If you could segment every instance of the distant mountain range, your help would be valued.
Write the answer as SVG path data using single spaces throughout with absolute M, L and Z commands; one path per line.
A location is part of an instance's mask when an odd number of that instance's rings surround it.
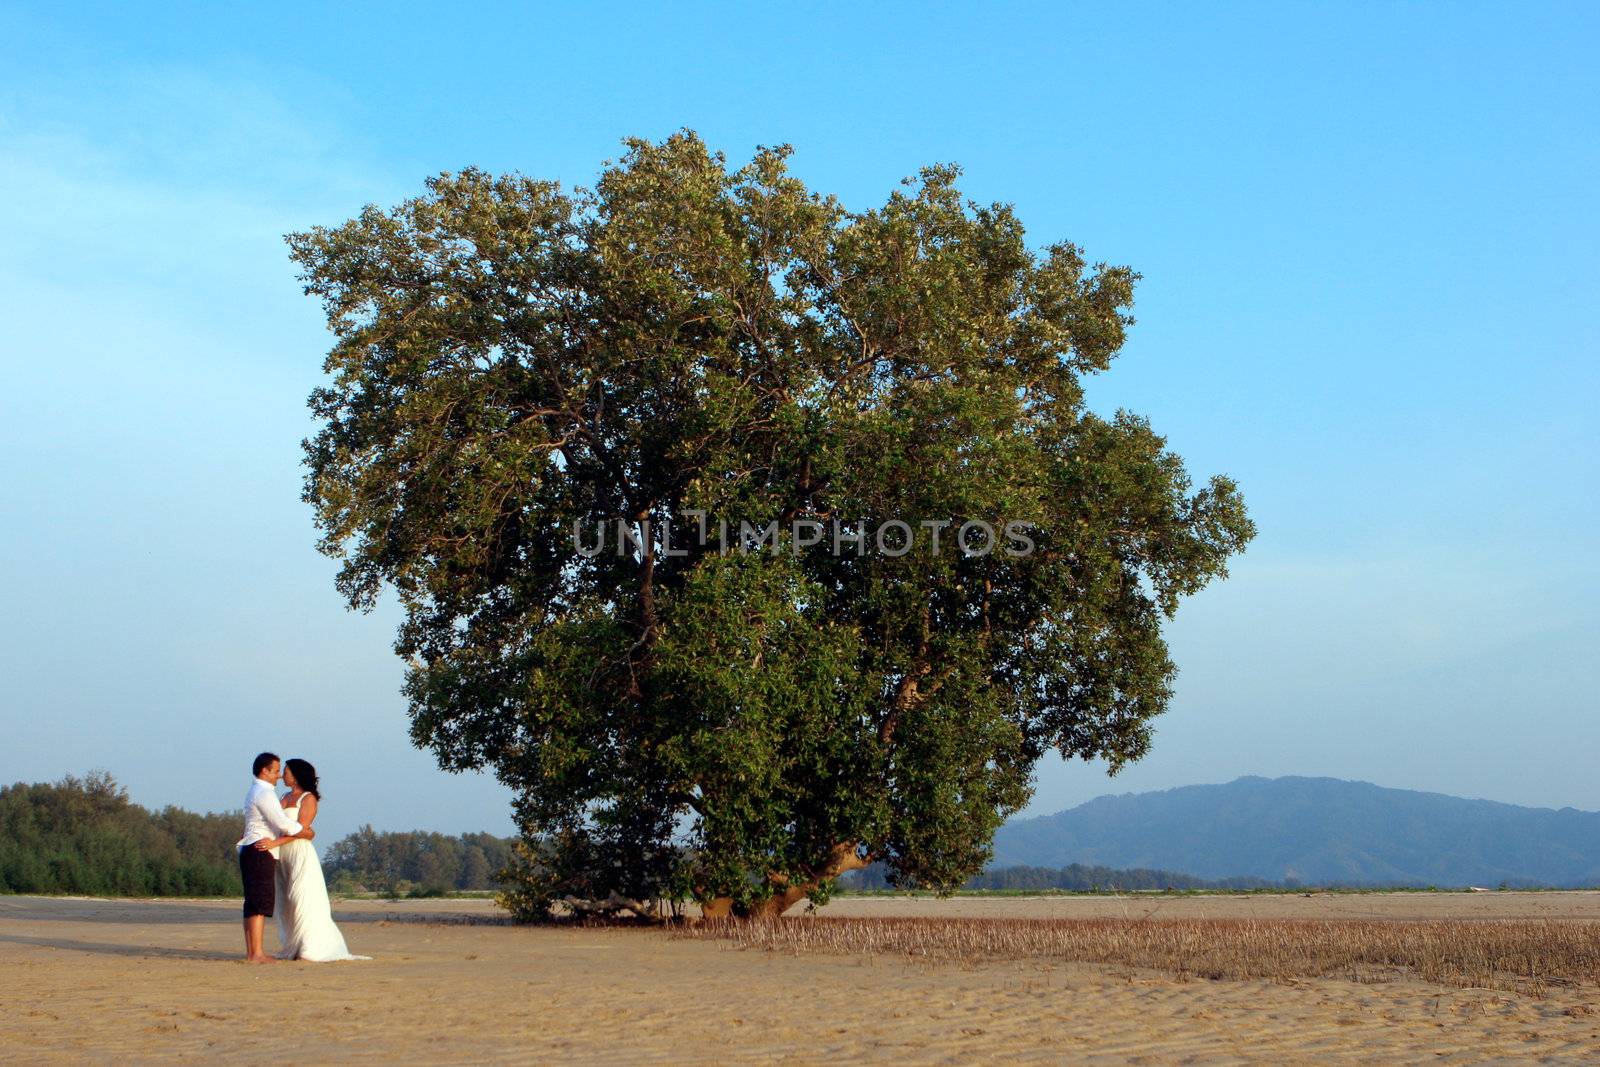
M 1196 785 L 1158 792 L 1104 796 L 1055 815 L 1011 821 L 998 831 L 991 870 L 1014 866 L 1059 868 L 1077 864 L 1176 871 L 1206 879 L 1250 878 L 1324 885 L 1600 887 L 1600 813 L 1571 809 L 1540 809 L 1328 778 L 1245 777 L 1223 785 Z

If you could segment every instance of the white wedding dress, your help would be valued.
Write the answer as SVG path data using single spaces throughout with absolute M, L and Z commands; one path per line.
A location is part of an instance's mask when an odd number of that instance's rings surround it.
M 310 840 L 297 839 L 280 846 L 276 869 L 276 913 L 281 947 L 278 958 L 320 962 L 347 960 L 366 960 L 372 957 L 350 955 L 343 936 L 331 916 L 331 906 L 319 858 Z M 287 807 L 283 810 L 293 820 L 297 815 L 298 807 Z

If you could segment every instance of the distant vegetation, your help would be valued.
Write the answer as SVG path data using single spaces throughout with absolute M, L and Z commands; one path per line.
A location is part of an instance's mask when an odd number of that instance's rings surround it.
M 83 778 L 69 776 L 54 784 L 16 784 L 0 788 L 0 893 L 75 894 L 102 896 L 236 896 L 242 893 L 235 849 L 243 825 L 241 812 L 200 815 L 170 805 L 157 813 L 133 803 L 109 774 L 93 773 Z M 494 876 L 510 859 L 512 841 L 481 833 L 452 837 L 429 832 L 377 833 L 369 826 L 332 844 L 324 852 L 325 871 L 333 891 L 424 894 L 499 888 Z
M 54 784 L 17 784 L 0 788 L 0 892 L 21 893 L 151 896 L 203 896 L 234 895 L 242 893 L 234 849 L 243 821 L 239 813 L 200 815 L 170 806 L 156 813 L 130 802 L 125 791 L 106 773 L 93 773 L 83 778 L 67 777 Z
M 133 803 L 109 775 L 98 773 L 49 784 L 17 784 L 0 789 L 0 892 L 149 896 L 228 896 L 241 892 L 234 850 L 243 817 L 237 812 L 201 815 L 173 807 L 155 813 Z M 368 825 L 324 849 L 324 869 L 332 892 L 424 895 L 501 889 L 497 874 L 511 862 L 514 840 L 481 833 L 452 836 L 429 832 L 379 832 Z M 1063 868 L 1018 867 L 984 872 L 967 882 L 967 889 L 1063 890 L 1253 888 L 1268 884 L 1254 878 L 1211 881 L 1169 871 L 1123 870 L 1074 864 Z M 870 889 L 888 888 L 880 865 L 842 878 L 841 888 Z
M 1058 890 L 1083 892 L 1176 889 L 1248 889 L 1277 888 L 1281 885 L 1254 878 L 1236 878 L 1209 880 L 1166 870 L 1140 869 L 1121 870 L 1107 867 L 1072 864 L 1057 868 L 1017 866 L 987 870 L 968 880 L 963 888 L 967 890 Z M 840 889 L 867 891 L 890 888 L 880 864 L 846 875 L 839 880 Z
M 1243 779 L 1228 786 L 1193 787 L 1161 793 L 1103 798 L 1057 816 L 1009 823 L 996 838 L 998 864 L 965 881 L 963 889 L 986 891 L 1266 890 L 1317 887 L 1588 886 L 1600 884 L 1600 813 L 1543 811 L 1325 780 Z M 243 824 L 240 812 L 198 814 L 171 806 L 155 812 L 133 803 L 109 774 L 94 773 L 53 783 L 0 786 L 0 893 L 75 894 L 109 896 L 238 896 L 241 890 L 234 847 Z M 379 832 L 368 826 L 319 850 L 332 892 L 424 895 L 505 889 L 497 874 L 514 863 L 514 840 L 485 833 Z M 844 892 L 889 889 L 881 864 L 839 878 Z M 1093 864 L 1066 862 L 1068 856 L 1101 861 Z M 1292 837 L 1296 860 L 1284 861 Z M 1223 878 L 1229 867 L 1251 873 Z
M 513 839 L 501 838 L 485 833 L 470 833 L 454 837 L 432 832 L 377 832 L 369 825 L 335 843 L 326 852 L 323 869 L 334 892 L 371 892 L 428 895 L 459 891 L 499 889 L 498 872 L 507 866 L 512 857 Z

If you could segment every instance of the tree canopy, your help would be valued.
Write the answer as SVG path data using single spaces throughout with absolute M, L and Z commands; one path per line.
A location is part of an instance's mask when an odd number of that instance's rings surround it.
M 1254 532 L 1233 481 L 1219 476 L 1198 487 L 1144 418 L 1098 416 L 1084 404 L 1083 378 L 1106 368 L 1123 343 L 1137 274 L 1125 267 L 1090 264 L 1072 243 L 1032 249 L 1011 207 L 963 199 L 955 166 L 927 167 L 875 209 L 853 213 L 788 173 L 788 148 L 763 149 L 737 169 L 686 131 L 659 143 L 633 139 L 590 189 L 470 169 L 436 176 L 418 198 L 289 237 L 308 292 L 322 299 L 336 340 L 310 404 L 320 427 L 307 444 L 306 494 L 350 605 L 367 609 L 387 587 L 398 594 L 413 738 L 450 770 L 490 768 L 513 789 L 526 847 L 521 894 L 530 914 L 562 900 L 630 905 L 693 896 L 709 915 L 778 911 L 806 895 L 823 896 L 838 873 L 879 861 L 894 882 L 953 890 L 984 865 L 994 829 L 1028 797 L 1033 765 L 1048 751 L 1121 765 L 1144 755 L 1175 676 L 1160 629 L 1184 597 L 1218 577 Z

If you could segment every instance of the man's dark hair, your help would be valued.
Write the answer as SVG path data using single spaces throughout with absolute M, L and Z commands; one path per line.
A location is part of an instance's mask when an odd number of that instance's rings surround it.
M 254 758 L 252 773 L 255 776 L 259 776 L 261 772 L 273 763 L 279 762 L 279 758 L 276 754 L 269 752 L 262 752 Z

